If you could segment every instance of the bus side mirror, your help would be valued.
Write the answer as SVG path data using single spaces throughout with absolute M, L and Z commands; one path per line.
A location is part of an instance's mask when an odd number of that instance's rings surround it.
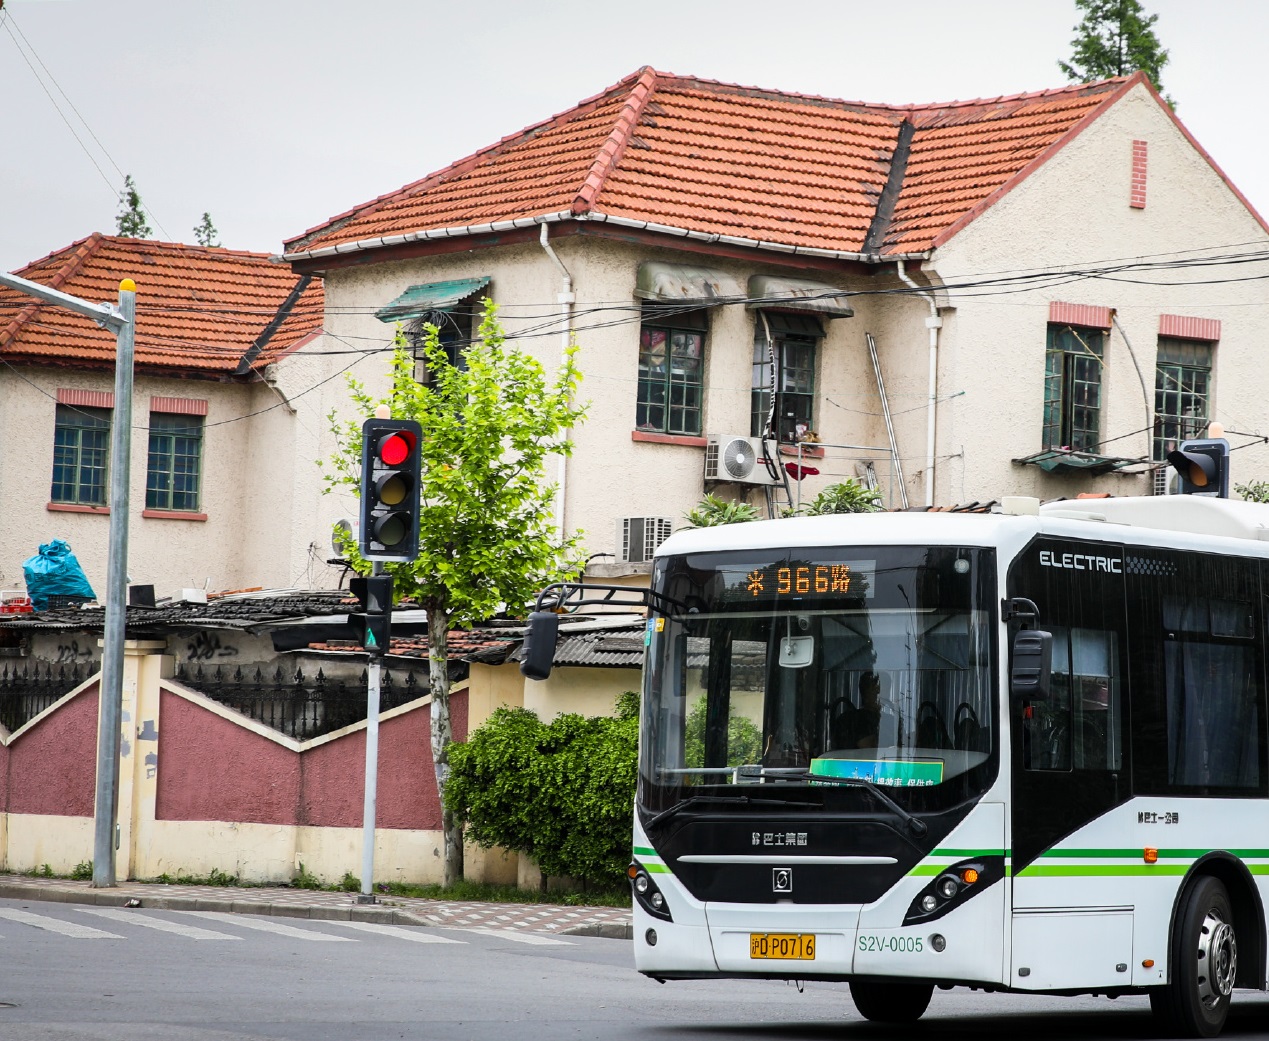
M 523 643 L 520 670 L 525 677 L 535 680 L 544 680 L 550 676 L 556 647 L 559 623 L 559 615 L 553 612 L 536 611 L 529 614 L 528 625 Z
M 1016 700 L 1045 701 L 1049 697 L 1052 666 L 1052 634 L 1044 630 L 1024 629 L 1015 634 L 1012 645 L 1011 694 Z

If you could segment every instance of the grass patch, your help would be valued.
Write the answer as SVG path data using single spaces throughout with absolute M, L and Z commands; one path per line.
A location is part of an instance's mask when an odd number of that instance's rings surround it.
M 444 900 L 524 904 L 539 903 L 572 906 L 601 906 L 625 908 L 630 906 L 631 898 L 627 887 L 585 893 L 527 890 L 510 885 L 499 885 L 462 880 L 448 887 L 439 884 L 381 883 L 378 890 L 394 896 Z
M 229 887 L 243 885 L 238 875 L 225 873 L 213 867 L 207 876 L 178 874 L 174 876 L 166 872 L 151 880 L 144 880 L 162 884 L 177 885 L 195 885 Z

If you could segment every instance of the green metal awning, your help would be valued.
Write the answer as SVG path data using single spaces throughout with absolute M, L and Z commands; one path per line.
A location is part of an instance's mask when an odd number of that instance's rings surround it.
M 649 261 L 639 264 L 635 293 L 637 299 L 661 303 L 682 303 L 708 306 L 721 304 L 729 298 L 738 302 L 744 295 L 739 281 L 727 273 L 703 267 Z
M 486 287 L 491 280 L 490 275 L 472 278 L 414 285 L 410 287 L 389 304 L 375 312 L 377 318 L 384 322 L 404 321 L 422 317 L 434 312 L 451 311 Z
M 754 275 L 749 278 L 747 307 L 751 309 L 776 307 L 811 312 L 829 318 L 853 317 L 854 313 L 847 294 L 837 287 L 816 281 L 768 275 Z
M 1049 449 L 1026 457 L 1012 459 L 1015 465 L 1036 465 L 1047 472 L 1061 475 L 1077 473 L 1096 475 L 1107 473 L 1131 465 L 1139 465 L 1147 463 L 1144 458 L 1113 457 L 1061 449 Z

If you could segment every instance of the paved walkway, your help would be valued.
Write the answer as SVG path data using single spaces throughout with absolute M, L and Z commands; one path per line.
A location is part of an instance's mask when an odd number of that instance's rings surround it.
M 437 900 L 379 895 L 375 904 L 359 904 L 355 894 L 301 889 L 282 886 L 241 887 L 122 882 L 117 887 L 94 889 L 90 882 L 19 875 L 0 875 L 0 898 L 163 909 L 219 911 L 316 919 L 361 921 L 433 927 L 505 929 L 628 939 L 632 934 L 631 912 L 628 908 L 566 906 L 542 904 L 507 904 Z

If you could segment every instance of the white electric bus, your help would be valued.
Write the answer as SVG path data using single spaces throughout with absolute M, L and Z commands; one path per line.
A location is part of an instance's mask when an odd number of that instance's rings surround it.
M 937 987 L 1056 994 L 1146 994 L 1168 1028 L 1186 1036 L 1215 1036 L 1223 1027 L 1234 988 L 1266 988 L 1265 894 L 1269 884 L 1269 799 L 1265 659 L 1269 604 L 1269 506 L 1193 496 L 1063 501 L 1010 500 L 1007 514 L 891 513 L 753 522 L 676 533 L 656 552 L 650 591 L 632 877 L 636 969 L 655 979 L 751 978 L 848 981 L 858 1011 L 871 1020 L 901 1022 L 919 1018 Z

